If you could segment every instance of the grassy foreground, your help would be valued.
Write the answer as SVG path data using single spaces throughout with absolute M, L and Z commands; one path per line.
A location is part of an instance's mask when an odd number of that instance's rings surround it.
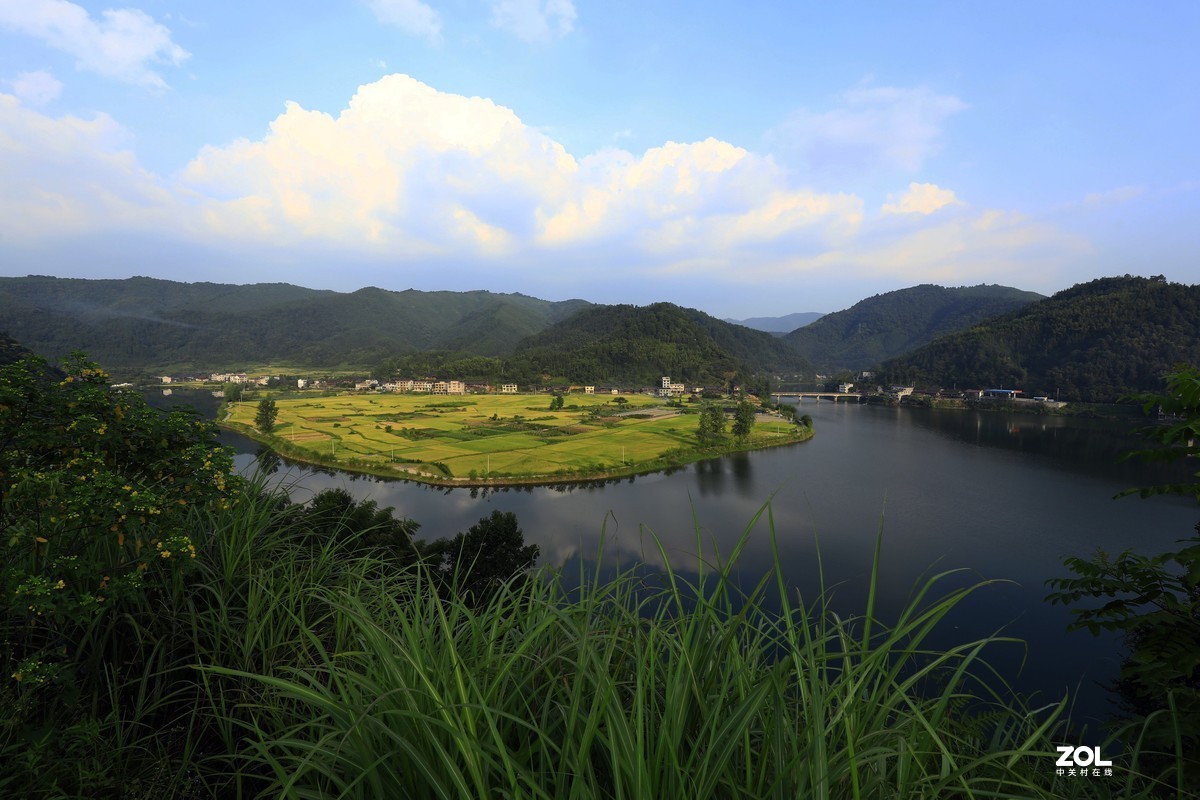
M 195 512 L 191 522 L 197 553 L 187 572 L 99 618 L 85 646 L 107 653 L 118 640 L 123 661 L 102 668 L 98 694 L 57 704 L 22 687 L 0 701 L 0 794 L 5 796 L 248 797 L 796 798 L 997 797 L 1020 798 L 1186 796 L 1174 773 L 1146 775 L 1136 729 L 1090 738 L 1117 766 L 1112 777 L 1060 777 L 1055 773 L 1056 743 L 1081 744 L 1063 717 L 1067 702 L 1035 709 L 1023 705 L 987 665 L 987 653 L 1008 641 L 992 636 L 939 651 L 925 638 L 972 589 L 941 592 L 939 575 L 916 587 L 908 607 L 889 610 L 887 626 L 876 616 L 872 578 L 865 616 L 843 620 L 820 597 L 799 598 L 777 564 L 755 589 L 741 591 L 732 578 L 741 548 L 752 537 L 775 537 L 768 507 L 750 523 L 733 553 L 690 581 L 678 573 L 544 575 L 506 585 L 482 608 L 438 593 L 420 567 L 404 566 L 346 540 L 315 544 L 288 527 L 276 498 L 253 489 L 229 508 Z M 1171 726 L 1162 714 L 1149 724 Z
M 696 440 L 697 416 L 668 407 L 659 399 L 642 395 L 622 395 L 620 404 L 610 395 L 569 395 L 562 410 L 549 410 L 550 395 L 506 395 L 348 394 L 335 396 L 277 399 L 278 419 L 270 437 L 254 429 L 256 402 L 232 403 L 223 424 L 272 447 L 277 452 L 294 459 L 380 475 L 456 485 L 533 482 L 540 483 L 620 476 L 666 468 L 736 450 L 746 450 L 801 441 L 812 434 L 808 428 L 774 416 L 760 415 L 751 435 L 743 442 L 730 438 L 723 447 L 700 448 Z

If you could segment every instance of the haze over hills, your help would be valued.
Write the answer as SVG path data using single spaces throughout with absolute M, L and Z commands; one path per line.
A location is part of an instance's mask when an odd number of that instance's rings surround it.
M 927 343 L 945 334 L 966 328 L 985 319 L 1023 307 L 1045 296 L 997 284 L 950 288 L 926 284 L 870 297 L 845 310 L 825 315 L 811 324 L 787 334 L 783 339 L 815 364 L 820 371 L 862 370 Z
M 915 351 L 882 364 L 880 380 L 925 386 L 995 388 L 1019 388 L 1029 396 L 1040 395 L 1070 400 L 1109 402 L 1131 392 L 1161 390 L 1163 376 L 1179 363 L 1200 364 L 1200 286 L 1170 283 L 1161 277 L 1149 278 L 1127 276 L 1099 279 L 1074 286 L 1037 303 L 942 338 Z
M 754 317 L 742 320 L 725 318 L 725 322 L 771 333 L 782 334 L 787 333 L 810 324 L 824 316 L 824 312 L 798 312 L 778 317 Z

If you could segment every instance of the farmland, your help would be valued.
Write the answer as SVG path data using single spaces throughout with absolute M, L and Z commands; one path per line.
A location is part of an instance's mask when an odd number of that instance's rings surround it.
M 555 482 L 618 476 L 656 470 L 725 453 L 800 441 L 811 435 L 808 429 L 775 416 L 760 415 L 750 438 L 740 442 L 730 438 L 724 447 L 699 448 L 696 437 L 698 415 L 646 395 L 567 395 L 563 408 L 551 411 L 549 394 L 497 395 L 349 394 L 330 396 L 277 398 L 278 417 L 272 434 L 265 436 L 253 428 L 257 402 L 233 403 L 222 424 L 267 444 L 286 458 L 362 472 L 450 485 L 482 485 Z

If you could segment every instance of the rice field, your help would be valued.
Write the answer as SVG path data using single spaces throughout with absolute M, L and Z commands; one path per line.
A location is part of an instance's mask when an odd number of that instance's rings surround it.
M 694 459 L 712 451 L 698 451 L 696 437 L 698 416 L 668 406 L 658 398 L 636 394 L 621 395 L 623 402 L 610 395 L 570 394 L 561 410 L 551 411 L 549 394 L 490 395 L 348 394 L 336 396 L 277 398 L 278 419 L 269 443 L 285 456 L 379 474 L 454 482 L 562 480 L 630 473 Z M 806 430 L 775 416 L 760 415 L 749 440 L 738 449 L 762 447 L 802 439 Z M 233 404 L 225 422 L 236 429 L 253 431 L 257 400 Z

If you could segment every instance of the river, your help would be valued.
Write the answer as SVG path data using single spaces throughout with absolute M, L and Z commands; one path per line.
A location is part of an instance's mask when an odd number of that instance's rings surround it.
M 1124 488 L 1167 480 L 1173 473 L 1117 458 L 1140 442 L 1125 423 L 1064 417 L 917 409 L 808 401 L 801 410 L 813 417 L 816 434 L 809 442 L 704 462 L 676 470 L 597 485 L 492 490 L 448 489 L 284 466 L 277 475 L 298 502 L 327 487 L 344 487 L 357 498 L 373 500 L 419 522 L 423 539 L 451 536 L 496 509 L 516 513 L 528 543 L 538 544 L 544 565 L 572 568 L 581 560 L 593 565 L 604 537 L 605 564 L 662 564 L 655 536 L 677 570 L 694 574 L 699 541 L 708 559 L 729 552 L 754 516 L 769 503 L 782 564 L 789 581 L 808 599 L 818 593 L 818 556 L 839 614 L 862 611 L 874 545 L 882 529 L 879 605 L 884 617 L 902 605 L 924 575 L 955 569 L 965 570 L 945 581 L 946 588 L 995 579 L 963 605 L 938 636 L 945 645 L 1000 631 L 1027 643 L 999 647 L 991 659 L 1019 689 L 1056 701 L 1068 688 L 1076 698 L 1077 718 L 1103 714 L 1109 703 L 1101 684 L 1114 679 L 1121 655 L 1118 639 L 1065 631 L 1070 612 L 1044 602 L 1047 578 L 1065 575 L 1064 557 L 1133 548 L 1156 553 L 1193 534 L 1200 510 L 1193 501 L 1172 497 L 1112 499 Z M 751 533 L 736 567 L 744 584 L 755 584 L 772 562 L 771 536 L 764 515 Z M 252 469 L 257 444 L 227 432 L 223 439 L 238 451 L 238 468 Z

